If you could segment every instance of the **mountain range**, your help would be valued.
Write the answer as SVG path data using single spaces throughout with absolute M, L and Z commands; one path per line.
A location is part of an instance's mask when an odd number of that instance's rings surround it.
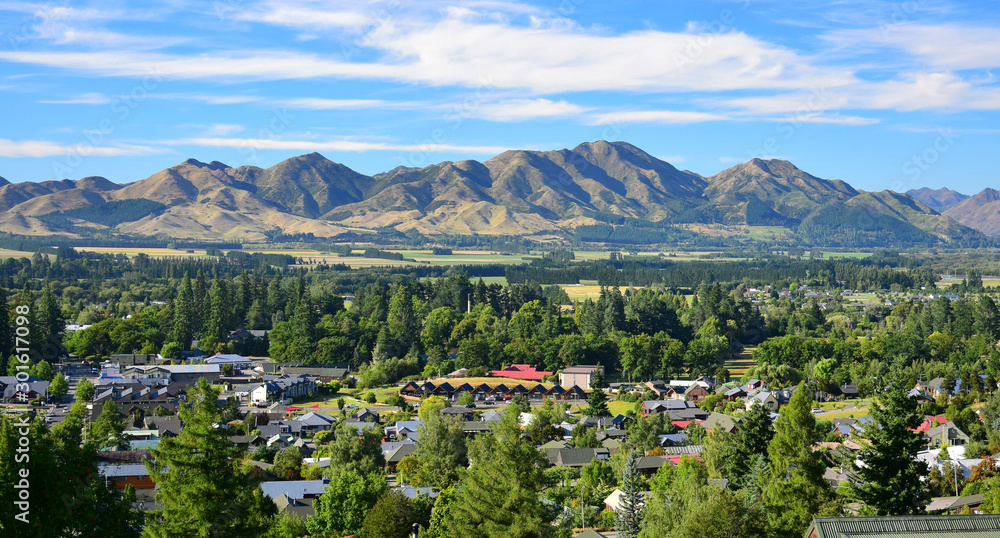
M 401 167 L 369 177 L 315 153 L 290 158 L 268 168 L 188 160 L 124 186 L 99 177 L 57 181 L 10 183 L 0 177 L 0 231 L 28 235 L 128 235 L 210 240 L 259 240 L 277 232 L 332 237 L 350 231 L 360 233 L 381 228 L 436 234 L 482 234 L 547 237 L 620 227 L 739 237 L 751 227 L 768 226 L 779 236 L 834 246 L 887 242 L 895 244 L 943 244 L 1000 233 L 1000 193 L 988 189 L 971 198 L 948 189 L 865 192 L 843 181 L 817 178 L 786 161 L 753 159 L 708 177 L 677 168 L 626 142 L 599 141 L 556 151 L 509 150 L 486 161 L 444 162 L 421 168 Z

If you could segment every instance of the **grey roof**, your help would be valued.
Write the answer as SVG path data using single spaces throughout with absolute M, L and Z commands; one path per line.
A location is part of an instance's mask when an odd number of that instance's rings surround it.
M 702 450 L 702 445 L 683 445 L 681 446 L 667 446 L 663 447 L 664 452 L 669 455 L 684 454 L 699 454 Z
M 128 464 L 103 464 L 99 465 L 100 474 L 106 477 L 148 476 L 148 472 L 144 464 L 140 463 L 130 463 Z
M 263 494 L 276 500 L 280 495 L 285 495 L 292 499 L 302 499 L 308 496 L 318 496 L 323 494 L 328 484 L 328 480 L 302 480 L 298 481 L 283 481 L 261 482 L 260 487 Z
M 978 515 L 936 516 L 925 515 L 909 516 L 822 518 L 814 518 L 813 523 L 806 535 L 814 531 L 816 538 L 866 538 L 887 537 L 900 538 L 918 533 L 926 538 L 969 536 L 979 536 L 983 537 L 1000 536 L 1000 532 L 983 532 L 987 531 L 1000 531 L 1000 515 L 994 514 Z M 967 531 L 979 531 L 974 534 Z
M 417 445 L 413 443 L 406 444 L 404 443 L 388 454 L 385 455 L 386 463 L 397 463 L 403 459 L 403 458 L 412 454 L 416 451 Z
M 555 457 L 555 463 L 560 466 L 571 467 L 582 467 L 597 458 L 599 454 L 608 455 L 609 451 L 605 448 L 567 448 L 559 450 Z

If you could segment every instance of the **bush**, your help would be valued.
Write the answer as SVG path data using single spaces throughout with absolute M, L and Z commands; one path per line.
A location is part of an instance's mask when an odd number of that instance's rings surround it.
M 370 404 L 375 404 L 377 400 L 376 395 L 374 391 L 369 391 L 365 396 L 365 401 Z

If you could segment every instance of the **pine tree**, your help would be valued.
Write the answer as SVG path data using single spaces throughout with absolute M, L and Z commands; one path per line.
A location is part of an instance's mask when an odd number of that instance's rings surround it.
M 812 399 L 804 383 L 800 383 L 788 404 L 782 411 L 775 423 L 775 434 L 768 447 L 770 462 L 770 479 L 764 490 L 764 500 L 768 507 L 768 523 L 776 536 L 801 536 L 821 507 L 831 496 L 830 490 L 823 477 L 825 466 L 812 447 L 816 437 L 815 416 L 811 413 Z
M 489 434 L 481 434 L 472 440 L 469 450 L 470 468 L 458 484 L 455 497 L 448 507 L 447 519 L 444 523 L 447 536 L 506 537 L 550 536 L 554 529 L 544 515 L 539 496 L 544 480 L 543 470 L 547 465 L 545 458 L 528 440 L 524 439 L 518 421 L 519 413 L 512 408 L 508 408 Z
M 98 449 L 111 448 L 126 451 L 129 447 L 128 437 L 124 435 L 126 424 L 114 401 L 109 399 L 103 405 L 99 418 L 92 424 L 89 439 L 95 444 Z
M 630 452 L 622 477 L 622 493 L 620 507 L 616 514 L 615 523 L 615 528 L 620 538 L 637 538 L 640 531 L 643 517 L 644 503 L 642 492 L 642 478 L 638 470 L 639 456 L 634 452 Z
M 6 372 L 7 368 L 6 359 L 14 354 L 14 326 L 10 307 L 8 303 L 6 291 L 0 285 L 0 372 Z
M 583 415 L 594 417 L 610 416 L 610 411 L 607 404 L 607 395 L 602 389 L 598 388 L 593 391 L 588 397 L 588 406 L 581 411 Z
M 177 297 L 174 302 L 174 323 L 172 336 L 172 340 L 180 344 L 184 350 L 189 350 L 194 334 L 194 318 L 202 313 L 194 311 L 193 293 L 191 283 L 191 279 L 189 273 L 185 272 Z
M 192 311 L 196 314 L 204 313 L 207 307 L 206 300 L 208 292 L 207 283 L 203 270 L 199 269 L 193 285 L 192 304 Z M 202 315 L 195 315 L 192 321 L 192 327 L 194 334 L 201 335 L 203 330 L 204 321 Z
M 274 512 L 274 505 L 269 500 L 260 498 L 259 491 L 251 482 L 250 475 L 240 462 L 242 450 L 230 442 L 228 429 L 215 426 L 225 421 L 217 404 L 218 392 L 203 379 L 199 379 L 197 386 L 188 391 L 189 406 L 182 406 L 179 415 L 184 426 L 178 436 L 165 438 L 153 452 L 154 458 L 145 463 L 157 487 L 155 500 L 163 506 L 153 513 L 153 520 L 146 528 L 147 533 L 154 536 L 202 536 L 243 537 L 261 532 L 267 519 L 256 516 L 267 510 Z
M 863 466 L 854 465 L 853 470 L 861 484 L 852 489 L 854 496 L 871 508 L 879 515 L 898 515 L 923 513 L 927 494 L 919 477 L 927 475 L 927 464 L 916 459 L 916 455 L 923 445 L 922 435 L 914 430 L 922 423 L 922 417 L 917 411 L 917 403 L 908 397 L 902 379 L 892 379 L 888 391 L 879 395 L 877 402 L 872 404 L 869 415 L 871 419 L 863 433 L 869 444 L 859 452 L 857 459 L 864 462 Z
M 423 482 L 444 489 L 457 481 L 460 470 L 467 465 L 467 447 L 461 423 L 448 417 L 442 416 L 438 411 L 426 417 L 418 428 L 420 435 L 420 440 L 415 453 L 421 464 Z
M 45 349 L 47 357 L 53 357 L 57 355 L 60 347 L 59 334 L 65 328 L 61 310 L 51 289 L 50 283 L 46 279 L 43 289 L 43 293 L 38 305 L 37 323 L 39 332 L 37 336 L 33 335 Z

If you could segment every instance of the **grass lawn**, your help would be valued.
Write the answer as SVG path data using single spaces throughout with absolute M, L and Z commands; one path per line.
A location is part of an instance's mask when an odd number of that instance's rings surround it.
M 623 415 L 630 410 L 637 410 L 639 403 L 637 402 L 632 402 L 613 400 L 608 402 L 608 407 L 612 416 Z
M 600 296 L 600 286 L 596 285 L 560 285 L 565 291 L 571 300 L 575 301 L 577 300 L 584 301 L 589 298 L 597 300 Z
M 757 365 L 752 358 L 752 355 L 757 346 L 749 346 L 744 348 L 744 351 L 732 359 L 725 362 L 724 366 L 729 370 L 732 379 L 739 379 L 751 368 Z

